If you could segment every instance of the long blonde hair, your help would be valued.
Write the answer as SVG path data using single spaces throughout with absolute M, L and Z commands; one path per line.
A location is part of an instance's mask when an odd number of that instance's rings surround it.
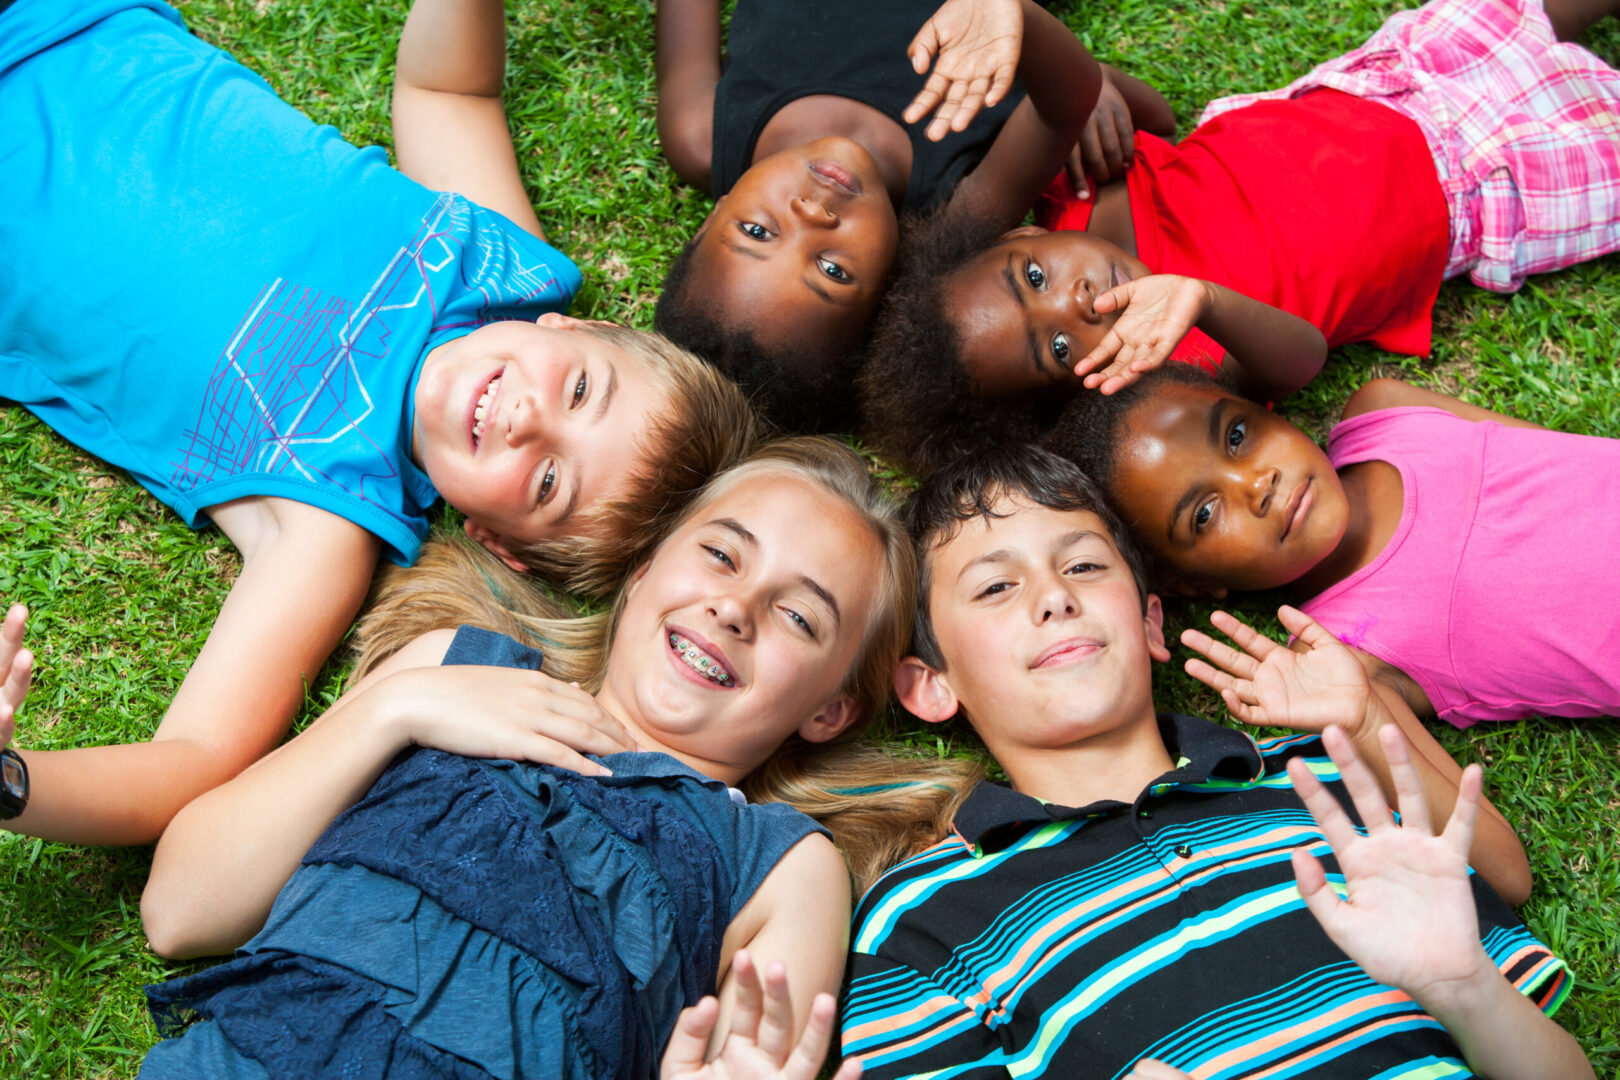
M 668 399 L 668 405 L 639 438 L 644 460 L 618 498 L 604 501 L 579 516 L 586 535 L 512 544 L 512 553 L 528 567 L 572 592 L 601 597 L 617 587 L 632 567 L 639 565 L 692 497 L 711 478 L 746 457 L 761 436 L 758 421 L 743 392 L 715 368 L 660 335 L 608 323 L 588 323 L 580 327 L 638 362 Z
M 910 636 L 915 580 L 914 551 L 893 503 L 872 480 L 861 458 L 831 439 L 806 436 L 768 444 L 714 480 L 648 543 L 636 568 L 650 559 L 663 539 L 738 480 L 765 471 L 785 471 L 805 478 L 847 502 L 879 540 L 884 552 L 882 581 L 870 609 L 863 640 L 841 690 L 855 701 L 858 720 L 831 742 L 809 743 L 795 735 L 740 784 L 755 802 L 786 802 L 829 827 L 849 862 L 859 892 L 889 866 L 942 835 L 959 801 L 979 775 L 978 766 L 959 760 L 908 758 L 860 740 L 887 700 L 893 672 Z M 523 578 L 467 542 L 432 543 L 417 567 L 388 574 L 360 628 L 360 675 L 422 632 L 467 623 L 484 626 L 542 647 L 548 674 L 595 691 L 601 687 L 608 651 L 626 600 L 623 588 L 609 610 L 582 616 L 570 614 L 563 602 L 535 591 Z

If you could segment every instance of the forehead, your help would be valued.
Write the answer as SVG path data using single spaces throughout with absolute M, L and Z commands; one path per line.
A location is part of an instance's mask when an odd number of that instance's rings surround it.
M 694 254 L 689 287 L 721 325 L 745 331 L 766 344 L 794 343 L 794 352 L 812 352 L 849 343 L 864 327 L 872 304 L 818 280 L 814 260 L 785 245 L 760 245 L 737 241 L 729 223 L 716 221 L 707 228 Z
M 1088 510 L 1057 510 L 1037 504 L 1018 494 L 1001 494 L 989 505 L 996 517 L 980 516 L 961 523 L 958 528 L 935 543 L 929 553 L 932 575 L 931 588 L 948 587 L 969 566 L 983 560 L 1009 561 L 1028 558 L 1040 559 L 1049 555 L 1053 548 L 1084 534 L 1093 534 L 1117 551 L 1111 533 L 1098 515 Z

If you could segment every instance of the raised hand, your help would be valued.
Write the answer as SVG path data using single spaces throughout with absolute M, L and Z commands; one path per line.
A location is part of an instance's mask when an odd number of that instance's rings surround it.
M 1133 158 L 1135 129 L 1129 107 L 1123 96 L 1110 79 L 1105 68 L 1098 100 L 1066 165 L 1073 188 L 1084 197 L 1089 197 L 1088 177 L 1099 184 L 1123 177 Z
M 1356 753 L 1348 735 L 1333 726 L 1323 732 L 1323 741 L 1368 832 L 1358 834 L 1338 800 L 1322 785 L 1302 759 L 1289 761 L 1289 778 L 1330 845 L 1345 878 L 1346 898 L 1328 886 L 1322 864 L 1303 850 L 1293 852 L 1293 867 L 1304 902 L 1332 941 L 1376 981 L 1400 988 L 1421 1001 L 1448 985 L 1459 986 L 1481 978 L 1500 978 L 1481 945 L 1467 861 L 1481 798 L 1482 770 L 1471 764 L 1463 773 L 1455 806 L 1441 834 L 1433 832 L 1423 784 L 1409 754 L 1404 736 L 1391 724 L 1378 733 L 1399 794 L 1400 824 L 1395 823 L 1377 780 Z
M 398 722 L 410 743 L 473 757 L 500 757 L 552 765 L 589 775 L 607 774 L 611 771 L 586 758 L 583 754 L 603 755 L 637 749 L 621 724 L 576 684 L 563 683 L 539 672 L 514 668 L 454 665 L 403 669 L 365 688 L 352 707 L 376 710 Z
M 996 105 L 1011 87 L 1019 62 L 1023 33 L 1023 15 L 1020 0 L 947 0 L 917 33 L 906 52 L 919 75 L 932 70 L 924 86 L 901 116 L 906 123 L 916 123 L 933 112 L 926 134 L 931 141 L 942 140 L 949 131 L 963 131 L 982 107 Z
M 1181 643 L 1204 658 L 1187 660 L 1185 672 L 1219 692 L 1230 713 L 1244 723 L 1319 732 L 1335 724 L 1354 738 L 1376 720 L 1379 708 L 1365 670 L 1356 653 L 1305 613 L 1286 605 L 1278 609 L 1279 620 L 1309 651 L 1297 652 L 1261 634 L 1231 614 L 1220 610 L 1212 614 L 1211 623 L 1236 644 L 1235 648 L 1192 628 L 1182 631 Z
M 27 612 L 26 606 L 17 604 L 10 607 L 0 627 L 0 749 L 7 747 L 14 735 L 16 713 L 29 692 L 34 656 L 24 646 Z
M 1082 377 L 1084 385 L 1108 395 L 1131 384 L 1144 373 L 1161 365 L 1191 328 L 1206 314 L 1213 301 L 1207 284 L 1199 279 L 1163 274 L 1153 274 L 1121 284 L 1097 297 L 1094 306 L 1098 315 L 1119 311 L 1119 317 L 1100 342 L 1074 366 L 1075 375 Z
M 681 1012 L 664 1054 L 660 1071 L 661 1080 L 815 1080 L 829 1045 L 836 1011 L 835 999 L 826 993 L 816 995 L 806 1029 L 795 1044 L 791 1036 L 793 1014 L 785 971 L 779 963 L 771 966 L 763 985 L 746 949 L 737 951 L 732 963 L 737 995 L 730 1029 L 714 1060 L 705 1062 L 706 1052 L 719 1015 L 719 1002 L 710 996 Z M 832 1080 L 858 1080 L 862 1068 L 854 1059 L 844 1061 Z

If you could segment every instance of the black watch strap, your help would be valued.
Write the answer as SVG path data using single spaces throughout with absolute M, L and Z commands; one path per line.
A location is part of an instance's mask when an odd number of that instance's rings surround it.
M 0 821 L 14 818 L 22 813 L 27 804 L 29 793 L 28 771 L 22 757 L 9 748 L 0 751 Z

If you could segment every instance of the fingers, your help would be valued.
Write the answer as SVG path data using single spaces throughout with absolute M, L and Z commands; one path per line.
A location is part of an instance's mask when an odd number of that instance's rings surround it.
M 1284 605 L 1278 609 L 1278 618 L 1287 631 L 1313 649 L 1320 647 L 1342 644 L 1326 628 L 1301 610 L 1288 605 Z
M 1352 801 L 1365 829 L 1371 834 L 1395 826 L 1382 789 L 1372 772 L 1361 759 L 1349 737 L 1335 725 L 1324 729 L 1322 739 L 1330 757 L 1338 768 L 1342 783 L 1351 796 Z
M 1411 760 L 1410 747 L 1396 724 L 1389 724 L 1378 730 L 1378 738 L 1392 777 L 1403 827 L 1420 830 L 1427 835 L 1433 834 L 1427 794 L 1420 775 Z
M 1190 1075 L 1156 1060 L 1144 1058 L 1138 1061 L 1126 1080 L 1191 1080 Z
M 731 977 L 734 981 L 735 991 L 729 1038 L 738 1038 L 751 1042 L 756 1039 L 764 1009 L 763 990 L 758 971 L 754 964 L 750 953 L 745 949 L 739 949 L 733 956 Z
M 950 86 L 950 80 L 937 71 L 930 75 L 923 87 L 901 115 L 906 124 L 916 123 L 935 109 L 945 97 L 946 92 Z
M 682 1010 L 668 1042 L 661 1062 L 660 1077 L 665 1080 L 698 1072 L 703 1069 L 707 1046 L 720 1012 L 718 1000 L 712 996 L 706 996 L 695 1005 Z
M 1080 143 L 1071 149 L 1065 160 L 1065 169 L 1072 189 L 1077 199 L 1087 200 L 1091 197 Z
M 1452 814 L 1441 836 L 1446 844 L 1466 859 L 1471 850 L 1482 795 L 1483 781 L 1483 769 L 1476 763 L 1466 767 L 1459 782 L 1457 798 Z
M 986 77 L 981 76 L 968 79 L 952 79 L 945 93 L 943 102 L 938 106 L 926 131 L 927 138 L 931 141 L 939 141 L 952 131 L 959 132 L 966 129 L 972 119 L 984 104 L 989 82 Z
M 1270 649 L 1256 653 L 1239 650 L 1194 628 L 1189 628 L 1180 635 L 1182 643 L 1234 677 L 1252 680 L 1259 668 L 1261 660 Z M 1218 612 L 1211 618 L 1217 627 L 1230 636 L 1235 636 L 1216 618 L 1223 613 Z M 1249 630 L 1249 638 L 1257 637 L 1269 644 L 1275 644 Z M 1238 623 L 1245 630 L 1249 629 Z
M 1334 927 L 1342 914 L 1339 910 L 1342 901 L 1339 895 L 1327 885 L 1325 872 L 1320 862 L 1303 849 L 1295 849 L 1290 856 L 1299 891 L 1307 907 L 1318 922 L 1332 936 Z
M 789 986 L 784 965 L 774 961 L 766 971 L 763 1016 L 758 1028 L 757 1045 L 773 1062 L 781 1062 L 787 1059 L 791 1050 L 794 1019 Z
M 808 1023 L 783 1071 L 784 1080 L 813 1080 L 819 1073 L 829 1047 L 836 1014 L 836 1002 L 832 995 L 820 992 L 813 1001 Z M 845 1061 L 835 1075 L 835 1080 L 854 1080 L 860 1075 L 861 1065 L 852 1059 Z
M 1295 790 L 1335 854 L 1342 858 L 1342 852 L 1360 836 L 1338 801 L 1315 776 L 1303 759 L 1296 758 L 1289 761 L 1287 771 Z M 1324 742 L 1328 735 L 1324 732 Z
M 1075 364 L 1074 371 L 1077 376 L 1085 378 L 1097 368 L 1107 363 L 1124 345 L 1123 339 L 1115 329 L 1110 328 L 1098 344 L 1079 361 Z M 1099 305 L 1113 293 L 1105 293 L 1095 302 Z
M 907 54 L 911 60 L 914 71 L 920 75 L 928 71 L 938 51 L 940 43 L 935 19 L 930 19 L 921 28 L 908 47 Z M 902 115 L 909 124 L 917 119 L 911 115 L 911 107 Z
M 1267 636 L 1257 631 L 1235 616 L 1222 610 L 1218 610 L 1211 615 L 1211 624 L 1235 642 L 1249 657 L 1253 657 L 1255 661 L 1262 661 L 1273 652 L 1284 647 Z

